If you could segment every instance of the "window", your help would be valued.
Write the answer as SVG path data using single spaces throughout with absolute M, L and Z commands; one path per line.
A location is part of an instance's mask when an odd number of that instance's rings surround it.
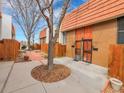
M 66 44 L 66 32 L 63 32 L 63 44 Z
M 117 19 L 118 23 L 118 38 L 117 43 L 120 44 L 124 44 L 124 17 L 121 17 Z

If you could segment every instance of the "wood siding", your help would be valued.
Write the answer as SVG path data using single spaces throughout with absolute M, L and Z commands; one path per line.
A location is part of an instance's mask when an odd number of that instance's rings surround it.
M 95 51 L 94 49 L 92 56 L 93 64 L 96 64 L 104 67 L 108 67 L 108 60 L 109 48 L 110 44 L 116 44 L 117 40 L 117 21 L 115 20 L 110 20 L 112 21 L 108 21 L 97 24 L 92 26 L 93 34 L 93 46 L 94 48 L 98 48 L 98 51 Z
M 75 55 L 75 48 L 71 46 L 75 45 L 75 31 L 69 31 L 71 32 L 67 32 L 66 35 L 67 36 L 66 39 L 67 39 L 66 46 L 66 56 L 70 57 L 74 57 Z
M 78 42 L 78 40 L 87 39 L 92 39 L 92 30 L 91 26 L 87 26 L 87 27 L 80 28 L 75 30 L 76 31 L 75 34 L 76 34 L 75 38 Z
M 124 15 L 124 0 L 89 0 L 89 1 L 76 9 L 69 14 L 66 15 L 62 23 L 61 27 L 61 31 L 68 31 L 78 28 L 85 26 L 94 24 L 100 22 L 116 18 Z
M 76 34 L 75 39 L 76 37 L 76 41 L 81 40 L 82 40 L 82 39 L 84 35 L 84 29 L 82 28 L 78 29 L 77 29 L 75 33 Z

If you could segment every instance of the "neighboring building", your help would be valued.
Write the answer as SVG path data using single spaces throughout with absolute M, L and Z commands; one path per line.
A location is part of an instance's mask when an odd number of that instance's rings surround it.
M 15 29 L 13 25 L 12 24 L 12 17 L 8 15 L 1 13 L 0 14 L 0 40 L 5 39 L 15 39 Z
M 66 47 L 63 43 L 63 36 L 61 31 L 59 34 L 59 37 L 55 45 L 54 50 L 54 54 L 53 52 L 54 57 L 60 57 L 65 56 Z M 47 53 L 48 53 L 48 49 L 49 37 L 49 32 L 48 28 L 44 28 L 40 33 L 40 43 L 41 51 Z M 53 32 L 53 37 L 55 34 L 55 32 Z M 54 29 L 54 31 L 55 31 L 55 30 Z
M 40 33 L 40 37 L 39 35 L 40 39 L 40 44 L 44 44 L 47 43 L 46 38 L 46 36 L 47 28 L 44 28 Z
M 66 56 L 74 58 L 76 55 L 80 56 L 81 60 L 91 63 L 99 65 L 104 67 L 108 67 L 108 62 L 109 46 L 112 44 L 124 44 L 124 0 L 89 0 L 89 1 L 79 7 L 70 13 L 66 15 L 62 23 L 61 28 L 61 32 L 63 32 L 65 42 L 66 46 Z
M 49 42 L 49 32 L 48 28 L 46 28 L 42 29 L 42 31 L 40 33 L 40 44 L 46 44 L 44 43 L 48 44 Z M 63 35 L 62 34 L 64 33 L 60 32 L 59 35 L 59 37 L 57 41 L 58 43 L 63 44 Z M 53 31 L 54 34 L 53 35 L 56 33 L 54 32 Z

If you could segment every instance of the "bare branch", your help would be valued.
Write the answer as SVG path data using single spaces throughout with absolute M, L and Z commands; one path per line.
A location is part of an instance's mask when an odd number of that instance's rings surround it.
M 42 17 L 42 16 L 38 7 L 37 3 L 33 3 L 35 2 L 32 0 L 9 0 L 9 2 L 13 10 L 13 17 L 18 24 L 22 30 L 30 46 L 30 42 L 32 35 L 36 30 L 39 24 L 38 24 L 40 21 Z
M 53 39 L 54 43 L 56 42 L 58 37 L 59 37 L 59 32 L 62 21 L 65 15 L 68 8 L 69 4 L 71 0 L 65 0 L 61 13 L 60 18 L 55 31 L 55 35 Z

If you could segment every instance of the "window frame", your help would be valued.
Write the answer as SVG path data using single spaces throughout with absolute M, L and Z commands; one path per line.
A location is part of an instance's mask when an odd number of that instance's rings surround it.
M 124 16 L 123 17 L 117 18 L 117 44 L 124 44 L 124 38 L 123 37 L 120 37 L 120 33 L 123 33 L 124 34 Z M 121 28 L 121 27 L 123 27 Z M 123 26 L 122 25 L 123 25 Z M 122 40 L 121 40 L 122 39 Z

